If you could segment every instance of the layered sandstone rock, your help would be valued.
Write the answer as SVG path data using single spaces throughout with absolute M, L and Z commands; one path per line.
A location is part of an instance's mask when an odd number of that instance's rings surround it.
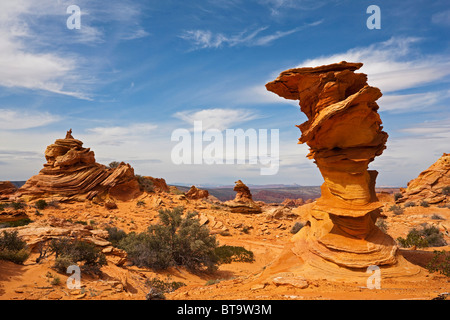
M 194 186 L 190 186 L 192 187 L 186 192 L 185 196 L 187 199 L 194 200 L 198 200 L 206 198 L 208 198 L 209 194 L 210 193 L 206 190 L 201 190 Z
M 307 116 L 308 121 L 298 126 L 302 133 L 299 143 L 306 143 L 310 148 L 309 158 L 315 161 L 325 181 L 321 188 L 322 196 L 312 205 L 303 211 L 304 219 L 308 221 L 307 226 L 294 236 L 294 252 L 304 259 L 309 255 L 321 258 L 341 267 L 352 268 L 366 268 L 372 265 L 393 265 L 397 263 L 397 246 L 392 238 L 381 231 L 375 224 L 380 212 L 382 205 L 378 200 L 375 191 L 376 171 L 368 170 L 368 164 L 384 151 L 388 135 L 383 132 L 376 102 L 382 95 L 379 89 L 369 86 L 366 74 L 354 72 L 363 64 L 343 62 L 314 68 L 297 68 L 282 72 L 278 78 L 266 85 L 267 89 L 286 99 L 299 100 L 301 109 Z
M 397 202 L 401 203 L 410 202 L 414 202 L 418 204 L 423 201 L 425 201 L 429 204 L 443 205 L 450 204 L 450 154 L 444 153 L 437 161 L 426 170 L 420 173 L 418 177 L 409 182 L 406 189 L 400 189 L 402 196 Z
M 156 178 L 149 176 L 144 176 L 145 179 L 147 179 L 152 182 L 154 190 L 154 191 L 165 192 L 170 192 L 169 186 L 167 184 L 164 178 Z
M 252 214 L 261 213 L 262 211 L 261 207 L 253 201 L 251 192 L 249 188 L 241 180 L 235 181 L 235 186 L 233 190 L 237 192 L 236 193 L 235 200 L 227 201 L 223 204 L 231 209 L 231 212 L 238 213 L 244 213 L 244 214 L 248 213 Z
M 83 142 L 73 138 L 70 130 L 67 134 L 65 139 L 57 139 L 54 144 L 49 145 L 45 151 L 45 157 L 47 161 L 39 174 L 31 178 L 16 192 L 15 196 L 21 197 L 25 196 L 29 198 L 51 197 L 60 197 L 60 200 L 74 200 L 93 199 L 95 196 L 109 193 L 120 199 L 129 199 L 135 197 L 140 193 L 138 181 L 135 176 L 133 168 L 128 164 L 122 163 L 116 168 L 108 168 L 101 164 L 96 163 L 94 152 L 87 148 L 83 148 Z
M 9 196 L 10 195 L 16 192 L 17 188 L 14 184 L 9 181 L 0 181 L 0 200 L 3 199 L 7 199 Z
M 8 232 L 18 232 L 18 236 L 27 243 L 28 246 L 31 251 L 38 251 L 39 247 L 53 239 L 69 238 L 92 243 L 99 247 L 106 256 L 108 260 L 117 265 L 121 265 L 126 261 L 127 255 L 125 251 L 115 248 L 108 240 L 109 235 L 107 231 L 98 229 L 94 229 L 90 226 L 69 222 L 68 220 L 51 217 L 51 218 L 34 222 L 24 226 L 12 228 L 4 228 L 3 231 Z
M 302 198 L 294 199 L 290 199 L 286 198 L 281 204 L 284 206 L 289 207 L 297 207 L 305 204 L 305 202 Z

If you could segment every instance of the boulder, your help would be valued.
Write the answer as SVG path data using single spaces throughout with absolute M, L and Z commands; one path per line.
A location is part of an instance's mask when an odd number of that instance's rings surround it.
M 209 197 L 209 192 L 206 190 L 201 190 L 194 186 L 190 186 L 192 187 L 185 193 L 186 198 L 192 200 L 197 200 L 204 199 Z

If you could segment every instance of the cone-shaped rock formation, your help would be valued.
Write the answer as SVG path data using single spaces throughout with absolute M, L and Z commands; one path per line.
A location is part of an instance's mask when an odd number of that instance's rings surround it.
M 30 198 L 49 197 L 59 197 L 63 200 L 75 200 L 92 199 L 96 196 L 108 192 L 117 196 L 117 197 L 125 200 L 133 197 L 140 193 L 139 186 L 132 167 L 128 164 L 122 163 L 116 168 L 108 168 L 101 164 L 96 163 L 94 152 L 87 148 L 82 148 L 83 142 L 73 138 L 71 129 L 64 139 L 57 139 L 54 144 L 49 145 L 45 151 L 45 157 L 47 161 L 38 175 L 32 177 L 16 192 L 15 196 L 25 196 Z

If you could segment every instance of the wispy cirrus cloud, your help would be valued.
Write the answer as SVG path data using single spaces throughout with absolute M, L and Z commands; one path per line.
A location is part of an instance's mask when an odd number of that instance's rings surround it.
M 308 27 L 313 27 L 321 24 L 324 20 L 319 20 L 312 23 L 284 31 L 277 31 L 273 33 L 264 35 L 262 33 L 270 27 L 261 27 L 254 30 L 253 31 L 245 30 L 239 33 L 232 35 L 226 35 L 222 33 L 214 33 L 209 30 L 188 30 L 183 32 L 179 37 L 192 43 L 194 49 L 218 48 L 223 47 L 234 47 L 239 45 L 250 46 L 263 46 L 268 45 L 279 39 L 300 31 Z
M 89 136 L 94 135 L 96 141 L 100 141 L 101 144 L 110 145 L 120 146 L 127 142 L 131 142 L 140 140 L 136 138 L 149 134 L 159 127 L 155 124 L 147 123 L 133 123 L 126 126 L 116 126 L 100 127 L 90 128 L 86 130 Z
M 423 55 L 413 45 L 423 40 L 418 38 L 412 37 L 401 38 L 392 36 L 389 40 L 364 47 L 353 48 L 345 52 L 306 60 L 299 64 L 298 67 L 306 67 L 324 65 L 341 61 L 358 62 L 363 62 L 364 66 L 360 70 L 368 75 L 370 84 L 380 88 L 382 92 L 387 93 L 416 87 L 438 81 L 450 75 L 450 57 L 446 55 L 435 54 Z
M 106 5 L 84 0 L 76 1 L 81 10 L 81 28 L 77 30 L 68 30 L 66 24 L 69 15 L 65 9 L 74 2 L 67 0 L 41 0 L 38 5 L 34 0 L 0 1 L 0 69 L 2 73 L 0 80 L 0 86 L 10 89 L 21 89 L 48 92 L 88 100 L 93 100 L 93 85 L 100 82 L 96 78 L 95 69 L 89 65 L 89 59 L 73 52 L 73 44 L 93 46 L 98 46 L 112 39 L 116 42 L 138 39 L 150 35 L 140 26 L 139 19 L 140 11 L 137 5 L 129 1 L 112 1 Z M 102 26 L 106 22 L 116 22 L 117 28 L 112 31 L 105 32 Z
M 1 124 L 0 131 L 5 130 L 14 130 L 27 129 L 46 126 L 61 120 L 60 116 L 51 114 L 48 112 L 43 112 L 33 111 L 6 109 L 0 109 L 0 122 Z
M 261 117 L 252 110 L 242 109 L 232 109 L 212 108 L 210 109 L 206 109 L 194 111 L 184 111 L 175 113 L 173 116 L 188 123 L 193 126 L 194 121 L 201 121 L 203 130 L 213 129 L 217 129 L 222 131 L 228 128 L 235 128 L 236 125 L 249 121 L 260 118 Z

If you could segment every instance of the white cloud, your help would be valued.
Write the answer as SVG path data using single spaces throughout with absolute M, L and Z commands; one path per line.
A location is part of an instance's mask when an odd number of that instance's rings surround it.
M 450 10 L 445 10 L 447 11 L 444 11 L 434 14 L 431 19 L 432 23 L 445 26 L 450 26 Z
M 394 94 L 384 95 L 377 101 L 380 107 L 380 111 L 386 111 L 396 113 L 411 112 L 426 109 L 430 111 L 437 108 L 442 106 L 441 103 L 449 103 L 444 101 L 450 97 L 450 91 L 442 91 L 426 92 L 422 93 L 406 94 Z
M 314 10 L 324 6 L 327 2 L 323 0 L 258 0 L 259 3 L 268 7 L 272 15 L 276 16 L 281 14 L 282 10 L 292 10 L 292 9 L 309 11 L 310 10 Z
M 110 145 L 121 145 L 127 142 L 133 142 L 135 138 L 147 135 L 156 129 L 158 126 L 153 124 L 147 123 L 135 123 L 128 126 L 121 126 L 99 127 L 91 128 L 86 130 L 89 135 L 89 139 L 93 140 L 98 141 L 103 144 Z
M 235 126 L 242 123 L 259 118 L 259 116 L 252 111 L 243 109 L 228 109 L 215 108 L 211 109 L 206 109 L 198 111 L 188 111 L 178 112 L 174 114 L 175 117 L 184 121 L 192 125 L 194 124 L 194 121 L 202 121 L 202 130 L 217 129 L 222 131 L 228 128 L 236 128 Z
M 30 0 L 20 0 L 18 1 L 2 1 L 0 4 L 0 70 L 2 70 L 2 75 L 0 78 L 0 86 L 11 88 L 21 88 L 37 90 L 41 90 L 87 99 L 87 96 L 75 90 L 71 90 L 66 88 L 67 81 L 73 81 L 76 77 L 74 72 L 76 68 L 77 62 L 74 58 L 46 52 L 38 52 L 30 46 L 30 39 L 34 39 L 37 35 L 33 33 L 31 29 L 25 21 L 24 16 L 29 15 L 38 15 L 40 11 L 40 5 L 34 13 L 34 2 Z M 44 1 L 44 5 L 49 3 Z
M 9 109 L 0 109 L 0 123 L 2 123 L 0 130 L 13 130 L 26 129 L 46 126 L 47 125 L 61 120 L 60 116 L 53 115 L 47 112 L 20 111 L 13 110 Z
M 214 33 L 209 30 L 190 30 L 183 32 L 179 37 L 190 42 L 193 44 L 195 49 L 216 48 L 224 46 L 234 47 L 238 45 L 255 46 L 262 46 L 267 45 L 279 39 L 287 36 L 309 27 L 317 26 L 322 23 L 322 20 L 318 21 L 285 31 L 277 31 L 274 33 L 266 35 L 259 35 L 264 31 L 268 29 L 268 27 L 261 27 L 251 32 L 247 30 L 234 35 L 225 35 L 221 33 Z
M 416 87 L 437 81 L 445 77 L 450 75 L 450 57 L 443 55 L 421 55 L 412 45 L 422 40 L 413 37 L 401 38 L 394 37 L 386 41 L 373 44 L 367 47 L 363 47 L 351 49 L 346 52 L 310 59 L 302 62 L 298 67 L 307 67 L 324 65 L 344 61 L 365 63 L 360 71 L 367 74 L 370 85 L 380 88 L 383 93 L 392 92 Z

